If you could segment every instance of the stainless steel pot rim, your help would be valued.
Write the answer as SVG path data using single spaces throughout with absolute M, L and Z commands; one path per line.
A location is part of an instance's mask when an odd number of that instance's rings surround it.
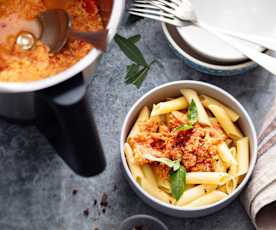
M 99 57 L 103 53 L 96 49 L 92 49 L 86 56 L 77 63 L 64 71 L 55 75 L 41 80 L 26 82 L 0 82 L 0 93 L 16 93 L 31 92 L 47 88 L 60 83 L 68 79 L 77 74 L 85 69 Z M 108 43 L 110 43 L 114 36 L 116 32 L 123 14 L 123 12 L 125 5 L 125 0 L 114 0 L 113 3 L 112 11 L 107 27 L 109 31 L 108 36 Z

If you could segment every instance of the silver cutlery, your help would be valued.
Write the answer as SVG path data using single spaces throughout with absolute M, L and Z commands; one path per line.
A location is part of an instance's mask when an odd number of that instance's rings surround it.
M 229 36 L 209 26 L 205 26 L 197 21 L 196 16 L 192 7 L 186 0 L 135 0 L 132 6 L 129 10 L 129 13 L 135 15 L 156 20 L 160 21 L 180 27 L 189 25 L 194 24 L 201 27 L 211 33 L 215 35 L 233 47 L 238 50 L 250 59 L 254 61 L 272 73 L 276 75 L 276 59 L 264 53 L 258 51 L 254 49 L 248 47 L 241 43 L 239 39 L 233 37 L 234 35 Z M 184 1 L 186 1 L 186 6 L 190 7 L 181 15 L 182 19 L 171 12 L 176 12 L 177 6 Z M 269 42 L 267 42 L 267 45 L 261 43 L 253 42 L 259 44 L 271 49 L 276 50 L 273 45 Z M 243 40 L 248 40 L 244 38 Z M 175 8 L 172 7 L 175 6 Z
M 257 35 L 248 34 L 248 33 L 237 32 L 229 30 L 217 28 L 210 26 L 198 21 L 197 18 L 195 11 L 190 1 L 188 0 L 150 0 L 150 4 L 151 4 L 159 8 L 164 12 L 169 13 L 181 20 L 182 20 L 194 23 L 193 24 L 211 32 L 212 31 L 221 33 L 225 34 L 241 39 L 258 44 L 266 48 L 276 51 L 276 40 L 273 38 L 266 37 Z

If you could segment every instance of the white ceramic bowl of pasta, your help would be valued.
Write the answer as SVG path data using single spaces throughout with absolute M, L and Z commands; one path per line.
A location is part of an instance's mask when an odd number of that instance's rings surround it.
M 208 215 L 217 211 L 223 208 L 233 201 L 240 193 L 246 185 L 253 171 L 256 162 L 257 154 L 257 141 L 256 132 L 252 121 L 245 109 L 234 97 L 222 89 L 207 83 L 196 81 L 187 81 L 178 81 L 165 84 L 157 87 L 153 89 L 140 98 L 131 108 L 126 117 L 122 127 L 120 141 L 121 159 L 123 164 L 124 172 L 129 183 L 132 188 L 141 199 L 149 205 L 159 211 L 171 216 L 180 217 L 198 217 Z M 249 168 L 247 173 L 242 181 L 236 189 L 224 199 L 216 203 L 202 207 L 194 208 L 181 207 L 163 202 L 148 194 L 136 181 L 133 177 L 127 162 L 124 151 L 124 145 L 128 135 L 141 109 L 145 106 L 152 108 L 152 105 L 164 101 L 168 98 L 175 98 L 181 96 L 180 90 L 184 88 L 193 89 L 199 93 L 206 95 L 218 100 L 234 110 L 240 115 L 238 122 L 238 124 L 244 135 L 248 137 L 250 145 L 249 147 L 250 155 L 250 159 Z

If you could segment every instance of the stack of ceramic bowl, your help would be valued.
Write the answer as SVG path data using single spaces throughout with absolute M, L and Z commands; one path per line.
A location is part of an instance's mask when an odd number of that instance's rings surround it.
M 257 66 L 255 63 L 225 42 L 222 41 L 214 35 L 204 30 L 193 25 L 179 28 L 163 23 L 162 26 L 170 45 L 183 60 L 189 65 L 197 70 L 211 75 L 230 76 L 243 73 Z M 276 9 L 276 0 L 269 0 L 265 3 L 259 0 L 235 0 L 227 1 L 215 0 L 209 1 L 191 0 L 200 21 L 213 26 L 234 31 L 263 35 L 272 36 L 276 34 L 276 15 L 273 10 Z M 266 53 L 271 52 L 259 46 L 245 41 L 242 41 L 246 46 Z

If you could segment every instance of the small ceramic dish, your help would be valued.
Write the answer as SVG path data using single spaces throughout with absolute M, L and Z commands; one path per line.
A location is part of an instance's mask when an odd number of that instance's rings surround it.
M 221 76 L 230 76 L 239 75 L 244 73 L 257 67 L 257 64 L 251 60 L 247 59 L 245 61 L 233 63 L 223 63 L 216 60 L 208 58 L 208 57 L 203 55 L 187 43 L 180 34 L 176 27 L 168 24 L 162 23 L 162 27 L 165 35 L 168 41 L 170 47 L 174 50 L 178 57 L 179 57 L 188 65 L 196 70 L 210 75 Z M 270 51 L 266 49 L 265 53 L 270 53 Z
M 135 215 L 130 217 L 129 217 L 123 221 L 119 228 L 119 230 L 168 230 L 168 227 L 162 222 L 158 219 L 152 216 L 146 215 Z
M 191 0 L 199 21 L 208 25 L 223 29 L 251 34 L 274 36 L 276 35 L 276 27 L 275 23 L 276 17 L 274 10 L 276 6 L 276 2 L 273 0 L 262 1 L 256 0 L 246 0 L 242 1 L 238 0 L 225 1 L 217 0 L 207 0 L 203 1 L 199 0 Z M 189 45 L 203 56 L 207 57 L 209 59 L 222 63 L 235 63 L 247 60 L 248 58 L 225 42 L 221 40 L 214 35 L 202 29 L 195 26 L 188 26 L 186 27 L 177 28 L 179 33 L 182 37 Z M 265 49 L 255 44 L 250 43 L 240 40 L 244 45 L 257 50 L 262 51 Z
M 121 159 L 123 164 L 124 172 L 129 183 L 132 188 L 142 200 L 155 209 L 168 215 L 179 217 L 195 217 L 204 216 L 215 212 L 223 208 L 233 201 L 240 193 L 248 181 L 253 171 L 257 156 L 257 139 L 255 129 L 250 117 L 242 105 L 232 96 L 224 90 L 213 85 L 197 81 L 176 81 L 159 86 L 153 89 L 140 98 L 132 107 L 125 118 L 121 132 L 120 143 Z M 202 94 L 205 94 L 216 99 L 217 99 L 237 112 L 240 116 L 238 124 L 245 135 L 249 137 L 250 148 L 250 162 L 249 169 L 243 180 L 235 190 L 224 199 L 214 204 L 198 208 L 189 208 L 179 207 L 165 203 L 153 197 L 143 190 L 143 189 L 136 181 L 133 177 L 129 169 L 124 152 L 124 144 L 129 133 L 142 107 L 147 106 L 151 108 L 153 104 L 166 100 L 166 98 L 174 98 L 180 96 L 180 90 L 184 88 L 191 88 Z

